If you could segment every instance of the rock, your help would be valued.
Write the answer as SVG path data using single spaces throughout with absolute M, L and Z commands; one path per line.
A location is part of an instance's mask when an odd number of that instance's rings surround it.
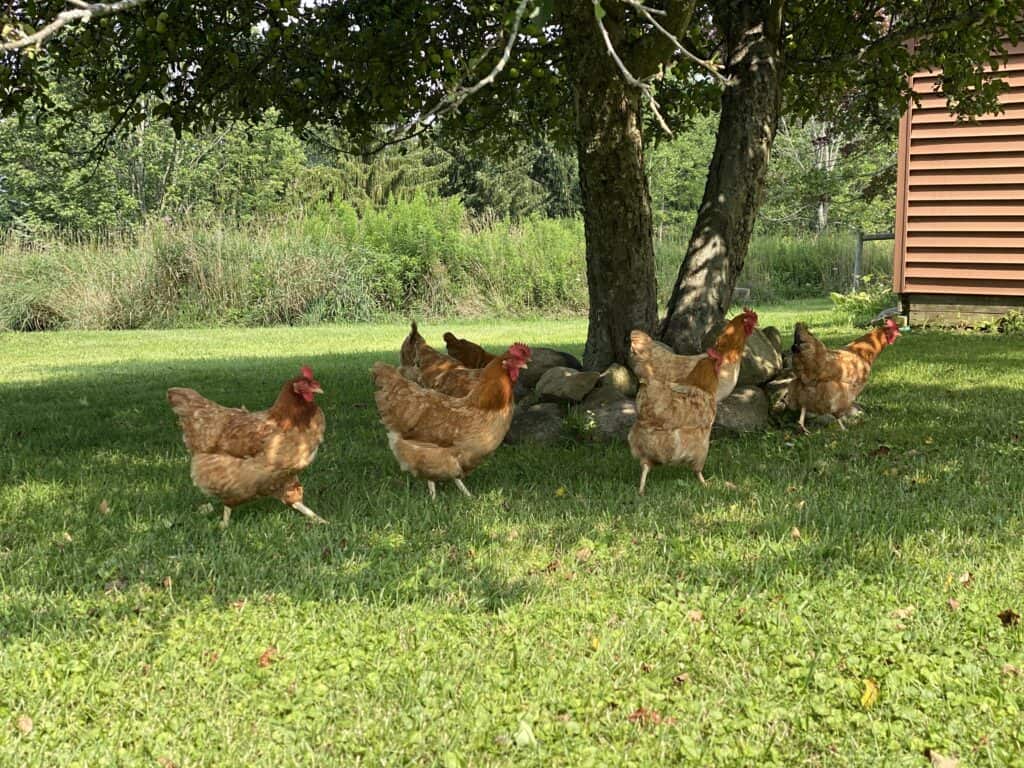
M 521 372 L 516 386 L 528 390 L 534 388 L 545 372 L 554 367 L 564 367 L 575 370 L 582 370 L 582 365 L 579 360 L 572 355 L 558 350 L 544 347 L 533 347 L 532 356 L 527 368 Z
M 779 353 L 781 355 L 783 351 L 782 344 L 782 338 L 781 333 L 777 327 L 773 326 L 769 326 L 762 329 L 762 332 L 772 345 Z
M 637 390 L 637 381 L 635 375 L 627 367 L 617 363 L 612 363 L 600 376 L 597 387 L 601 389 L 613 389 L 626 397 L 635 397 Z
M 747 339 L 745 352 L 742 361 L 737 386 L 752 385 L 760 385 L 774 378 L 782 366 L 782 355 L 762 329 L 755 328 L 753 332 Z M 713 345 L 718 336 L 728 322 L 724 320 L 715 325 L 703 339 L 705 349 Z
M 629 432 L 637 417 L 635 402 L 630 399 L 622 398 L 601 403 L 592 409 L 580 410 L 585 422 L 584 431 L 584 437 L 597 442 L 607 442 L 617 440 L 626 440 Z
M 535 386 L 535 391 L 538 397 L 543 401 L 578 403 L 586 397 L 596 386 L 600 373 L 596 371 L 580 371 L 562 366 L 556 366 L 547 370 Z
M 761 387 L 751 386 L 737 386 L 729 397 L 719 403 L 714 426 L 720 429 L 737 432 L 748 432 L 763 429 L 769 426 L 770 411 L 768 399 Z
M 748 303 L 751 295 L 752 289 L 748 287 L 735 287 L 731 299 L 731 303 L 735 306 L 743 305 Z
M 599 385 L 586 396 L 580 404 L 581 410 L 595 410 L 606 403 L 620 402 L 624 400 L 629 399 L 624 394 L 615 388 L 610 386 L 601 386 Z
M 552 403 L 541 403 L 523 408 L 517 406 L 509 429 L 503 441 L 508 444 L 547 443 L 558 442 L 565 437 L 564 421 L 562 409 L 559 405 Z
M 517 397 L 516 402 L 516 407 L 525 409 L 540 402 L 539 398 L 535 392 L 527 390 L 521 397 Z

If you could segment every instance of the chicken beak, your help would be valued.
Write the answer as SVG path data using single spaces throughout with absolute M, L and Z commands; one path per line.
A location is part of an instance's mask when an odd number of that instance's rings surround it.
M 528 365 L 525 361 L 521 363 L 520 368 L 522 370 L 524 370 L 528 368 Z
M 315 394 L 323 394 L 323 389 L 319 386 L 321 385 L 316 385 L 310 390 Z

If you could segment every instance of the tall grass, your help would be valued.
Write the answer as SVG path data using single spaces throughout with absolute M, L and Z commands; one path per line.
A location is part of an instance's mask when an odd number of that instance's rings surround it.
M 528 219 L 522 222 L 470 220 L 457 199 L 431 199 L 421 196 L 357 214 L 349 204 L 324 206 L 283 219 L 240 224 L 223 221 L 169 223 L 153 221 L 132 231 L 89 237 L 66 236 L 40 240 L 0 234 L 0 330 L 121 329 L 217 325 L 253 326 L 375 320 L 398 316 L 566 314 L 585 312 L 587 305 L 583 227 L 578 219 Z M 853 237 L 833 236 L 816 238 L 756 237 L 739 284 L 752 288 L 752 301 L 761 304 L 802 297 L 822 297 L 848 287 L 852 270 Z M 657 251 L 660 292 L 665 299 L 685 250 L 684 236 L 662 238 Z M 886 244 L 868 244 L 865 272 L 891 270 Z
M 751 288 L 751 302 L 773 304 L 794 299 L 824 297 L 832 293 L 849 291 L 852 286 L 854 251 L 854 234 L 845 232 L 818 235 L 762 235 L 753 237 L 738 285 Z M 688 233 L 674 232 L 662 239 L 656 250 L 659 293 L 664 301 L 670 292 L 686 249 Z M 892 241 L 869 241 L 864 243 L 862 273 L 886 278 L 892 274 Z

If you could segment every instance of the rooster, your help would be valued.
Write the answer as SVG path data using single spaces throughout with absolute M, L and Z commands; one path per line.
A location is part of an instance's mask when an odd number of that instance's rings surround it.
M 671 383 L 659 378 L 648 378 L 650 369 L 650 348 L 642 346 L 631 349 L 639 362 L 638 373 L 641 384 L 636 401 L 637 419 L 627 436 L 632 455 L 641 463 L 640 495 L 644 495 L 647 477 L 651 467 L 664 464 L 685 464 L 692 468 L 702 485 L 706 484 L 702 471 L 708 454 L 710 437 L 717 406 L 715 395 L 720 383 L 720 369 L 723 356 L 714 348 L 709 348 L 682 383 Z
M 401 368 L 399 372 L 406 378 L 430 389 L 434 389 L 454 397 L 462 397 L 470 392 L 482 375 L 481 369 L 467 367 L 457 360 L 441 353 L 428 345 L 418 331 L 417 324 L 413 321 L 409 334 L 403 342 L 400 351 Z
M 807 432 L 804 422 L 807 411 L 816 414 L 829 414 L 835 416 L 840 427 L 845 430 L 841 417 L 847 413 L 866 384 L 873 364 L 879 353 L 901 335 L 896 324 L 891 318 L 887 318 L 884 325 L 872 330 L 840 349 L 831 351 L 812 335 L 804 323 L 796 323 L 792 348 L 794 378 L 790 385 L 789 396 L 790 408 L 800 408 L 799 427 L 803 432 Z
M 719 376 L 719 383 L 715 396 L 718 403 L 728 397 L 736 386 L 747 339 L 756 327 L 758 316 L 752 309 L 744 308 L 743 312 L 737 315 L 729 322 L 716 339 L 714 348 L 722 357 Z M 670 383 L 682 383 L 706 355 L 678 355 L 657 344 L 645 333 L 634 330 L 631 335 L 631 345 L 635 348 L 642 347 L 645 351 L 644 362 L 640 363 L 634 354 L 633 361 L 634 372 L 642 378 L 638 365 L 646 366 L 645 378 L 659 378 Z
M 443 337 L 449 355 L 467 367 L 473 369 L 485 367 L 495 356 L 476 344 L 466 339 L 460 339 L 450 332 L 446 332 Z
M 436 498 L 436 481 L 450 479 L 467 497 L 471 495 L 462 480 L 500 445 L 510 426 L 514 407 L 513 388 L 521 370 L 526 368 L 531 356 L 530 347 L 516 342 L 502 355 L 491 361 L 482 371 L 478 381 L 465 396 L 455 397 L 422 387 L 406 378 L 393 366 L 378 362 L 371 369 L 377 390 L 375 397 L 381 419 L 388 432 L 389 445 L 402 469 L 426 481 L 431 498 Z
M 169 388 L 166 397 L 179 419 L 185 445 L 191 453 L 191 478 L 204 493 L 217 498 L 225 505 L 221 527 L 227 527 L 233 507 L 259 497 L 272 497 L 293 508 L 311 520 L 321 523 L 327 523 L 303 503 L 303 489 L 296 475 L 313 461 L 324 436 L 325 417 L 313 397 L 324 392 L 308 366 L 302 366 L 301 375 L 284 384 L 272 406 L 264 411 L 250 412 L 243 408 L 224 407 L 187 388 Z

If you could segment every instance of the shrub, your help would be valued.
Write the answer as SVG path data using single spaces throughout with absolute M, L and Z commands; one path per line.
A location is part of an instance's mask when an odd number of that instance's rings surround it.
M 862 289 L 844 294 L 834 292 L 830 294 L 833 305 L 833 316 L 837 322 L 866 327 L 882 311 L 898 304 L 898 299 L 892 292 L 889 278 L 876 275 L 865 275 L 862 279 Z

